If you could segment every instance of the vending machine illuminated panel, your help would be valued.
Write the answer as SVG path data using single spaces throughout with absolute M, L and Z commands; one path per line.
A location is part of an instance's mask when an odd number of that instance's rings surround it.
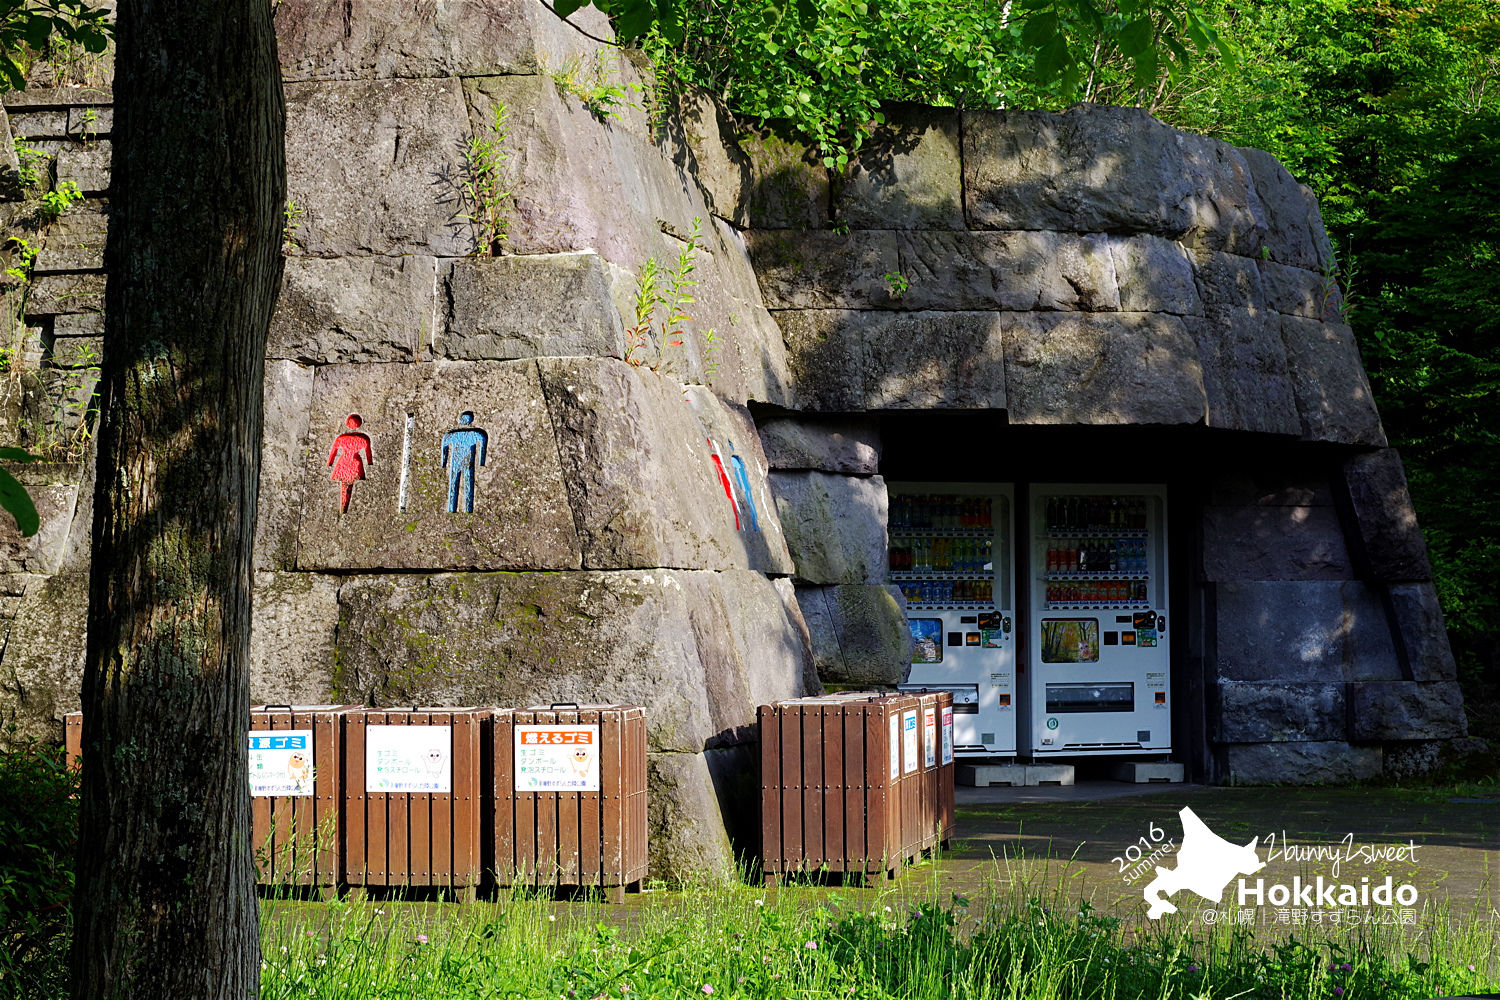
M 1171 748 L 1167 617 L 1166 500 L 1164 486 L 1034 486 L 1031 501 L 1031 615 L 1026 739 L 1034 756 L 1168 752 Z
M 903 690 L 944 690 L 953 694 L 955 755 L 962 756 L 1014 755 L 1016 751 L 1015 623 L 1012 542 L 1014 537 L 1013 490 L 1006 484 L 890 484 L 889 522 L 890 580 L 904 592 L 913 642 L 913 662 Z

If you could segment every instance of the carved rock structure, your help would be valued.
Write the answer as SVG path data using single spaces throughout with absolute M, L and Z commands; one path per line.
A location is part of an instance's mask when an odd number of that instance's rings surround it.
M 1174 517 L 1177 751 L 1195 778 L 1218 781 L 1322 781 L 1410 771 L 1465 733 L 1461 695 L 1399 459 L 1387 446 L 1341 303 L 1316 202 L 1268 155 L 1176 131 L 1135 110 L 1080 106 L 1062 114 L 898 108 L 847 176 L 831 176 L 808 151 L 770 135 L 737 137 L 711 100 L 689 97 L 662 119 L 627 103 L 600 119 L 578 93 L 609 85 L 639 102 L 650 79 L 588 36 L 610 31 L 591 7 L 564 24 L 536 0 L 441 3 L 283 1 L 276 14 L 287 93 L 290 214 L 285 288 L 267 346 L 265 437 L 257 544 L 254 697 L 275 702 L 522 704 L 553 700 L 639 702 L 649 708 L 653 872 L 732 872 L 733 846 L 754 850 L 755 706 L 835 684 L 893 684 L 911 658 L 903 600 L 886 581 L 887 479 L 1103 481 L 1125 477 L 1167 484 Z M 12 131 L 53 157 L 89 198 L 32 238 L 41 249 L 22 311 L 29 340 L 15 356 L 67 435 L 84 414 L 100 344 L 110 95 L 72 87 L 6 95 Z M 0 666 L 0 721 L 52 738 L 78 697 L 93 481 L 86 448 L 73 461 L 25 470 L 45 528 L 31 541 L 0 530 L 0 606 L 9 634 Z M 683 333 L 642 328 L 633 301 L 648 257 L 670 272 L 696 229 L 701 235 Z M 501 256 L 480 255 L 467 149 L 486 135 L 500 141 L 506 227 Z M 6 209 L 12 229 L 25 230 L 24 199 Z M 4 418 L 25 431 L 29 410 L 13 404 Z

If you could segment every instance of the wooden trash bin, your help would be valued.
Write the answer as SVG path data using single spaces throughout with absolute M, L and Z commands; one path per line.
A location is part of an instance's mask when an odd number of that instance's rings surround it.
M 251 707 L 248 768 L 252 809 L 252 841 L 259 884 L 274 886 L 314 886 L 331 891 L 339 881 L 340 816 L 342 801 L 342 716 L 361 707 L 349 705 L 264 705 Z
M 373 709 L 343 714 L 344 807 L 342 881 L 350 886 L 400 888 L 432 887 L 452 891 L 462 900 L 472 900 L 481 876 L 482 731 L 491 713 L 487 708 L 416 708 L 408 709 Z
M 81 770 L 82 741 L 82 725 L 83 717 L 81 712 L 75 712 L 64 715 L 64 729 L 65 763 L 68 768 L 75 770 Z
M 921 802 L 920 806 L 921 832 L 918 844 L 921 849 L 946 848 L 954 833 L 955 813 L 952 695 L 949 691 L 911 691 L 919 698 L 919 725 L 921 753 Z
M 772 885 L 785 873 L 825 871 L 893 877 L 903 862 L 923 851 L 923 766 L 920 698 L 910 694 L 847 693 L 779 702 L 759 708 L 762 791 L 762 858 L 765 881 Z
M 600 887 L 611 901 L 622 903 L 627 886 L 638 889 L 647 872 L 646 758 L 646 716 L 642 706 L 581 705 L 569 704 L 494 710 L 492 725 L 492 795 L 485 838 L 487 868 L 498 886 Z

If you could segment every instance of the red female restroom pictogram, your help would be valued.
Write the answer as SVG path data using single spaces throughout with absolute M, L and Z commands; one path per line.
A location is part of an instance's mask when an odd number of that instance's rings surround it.
M 349 414 L 346 420 L 347 431 L 338 435 L 332 445 L 326 464 L 333 467 L 330 479 L 341 484 L 340 501 L 341 514 L 346 513 L 351 498 L 353 483 L 365 479 L 365 466 L 374 464 L 369 436 L 357 430 L 363 424 L 359 414 Z

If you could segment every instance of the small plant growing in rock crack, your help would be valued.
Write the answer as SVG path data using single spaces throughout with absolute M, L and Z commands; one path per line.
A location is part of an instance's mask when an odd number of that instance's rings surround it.
M 903 273 L 897 271 L 883 274 L 890 296 L 898 300 L 902 298 L 909 289 L 910 283 Z
M 1324 319 L 1335 319 L 1346 324 L 1351 324 L 1355 305 L 1353 284 L 1358 271 L 1357 262 L 1351 253 L 1341 257 L 1336 246 L 1331 246 L 1329 255 L 1321 270 L 1321 291 L 1322 295 L 1321 314 Z
M 74 181 L 63 181 L 52 190 L 45 192 L 42 197 L 41 212 L 50 221 L 57 219 L 75 203 L 83 198 L 83 194 Z
M 4 253 L 5 266 L 3 275 L 20 283 L 24 283 L 29 280 L 38 249 L 26 240 L 19 237 L 12 237 L 8 240 Z
M 82 140 L 85 146 L 89 145 L 98 135 L 98 108 L 88 107 L 82 113 L 80 123 L 80 132 Z
M 575 56 L 569 57 L 558 68 L 547 71 L 559 91 L 577 98 L 590 115 L 602 123 L 620 116 L 618 109 L 629 106 L 627 88 L 609 82 L 608 75 L 614 63 L 605 59 L 604 53 L 597 53 L 591 61 Z
M 660 351 L 658 364 L 649 366 L 655 371 L 666 361 L 668 348 L 685 348 L 686 326 L 693 318 L 685 309 L 696 301 L 688 290 L 699 283 L 690 276 L 696 269 L 696 258 L 701 249 L 701 218 L 694 218 L 690 234 L 671 271 L 667 271 L 652 257 L 644 261 L 637 279 L 634 301 L 634 323 L 626 332 L 625 361 L 639 368 L 646 363 L 642 354 L 652 342 L 658 310 L 666 312 L 660 323 Z M 705 338 L 705 344 L 715 343 L 717 335 L 711 331 Z
M 721 345 L 715 328 L 709 328 L 703 335 L 703 365 L 705 381 L 712 382 L 717 375 L 721 362 L 720 353 Z
M 284 210 L 283 242 L 282 249 L 284 255 L 298 249 L 297 232 L 300 224 L 299 220 L 305 212 L 294 200 L 288 198 Z
M 42 178 L 42 171 L 50 156 L 46 151 L 29 146 L 24 139 L 18 137 L 12 140 L 18 163 L 18 178 L 26 188 L 37 184 Z
M 502 166 L 509 156 L 504 147 L 508 137 L 508 107 L 498 100 L 492 107 L 490 127 L 485 135 L 477 132 L 467 140 L 464 156 L 462 191 L 470 212 L 459 217 L 472 224 L 475 232 L 476 256 L 497 255 L 499 243 L 507 238 L 507 223 L 502 202 L 511 194 L 503 189 Z

